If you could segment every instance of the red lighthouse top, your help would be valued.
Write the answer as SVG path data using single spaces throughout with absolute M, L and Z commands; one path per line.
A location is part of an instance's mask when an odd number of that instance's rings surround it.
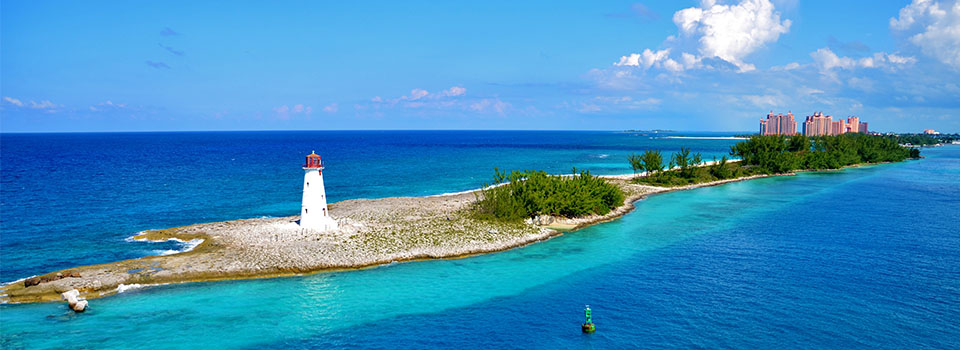
M 320 156 L 315 153 L 315 151 L 306 156 L 306 160 L 303 166 L 304 169 L 311 168 L 316 168 L 323 169 L 323 164 Z

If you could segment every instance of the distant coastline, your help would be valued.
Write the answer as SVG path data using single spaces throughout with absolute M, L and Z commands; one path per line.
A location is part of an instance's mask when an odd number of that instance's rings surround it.
M 688 139 L 711 140 L 745 140 L 749 137 L 727 136 L 718 136 L 714 137 L 708 136 L 663 136 L 658 138 L 667 139 Z

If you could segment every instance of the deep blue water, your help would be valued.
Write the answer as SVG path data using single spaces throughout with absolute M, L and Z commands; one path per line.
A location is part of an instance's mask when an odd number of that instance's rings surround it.
M 654 196 L 637 203 L 637 209 L 619 220 L 595 226 L 523 248 L 464 259 L 402 263 L 365 270 L 287 278 L 161 286 L 94 300 L 90 312 L 76 316 L 59 304 L 0 305 L 0 348 L 191 348 L 216 346 L 230 348 L 546 348 L 960 348 L 960 147 L 924 149 L 925 160 L 757 180 Z M 475 188 L 489 177 L 492 168 L 541 168 L 558 174 L 573 166 L 601 173 L 627 173 L 625 154 L 651 147 L 670 150 L 683 144 L 710 155 L 723 153 L 733 141 L 667 140 L 618 133 L 534 132 L 417 132 L 2 135 L 2 274 L 5 281 L 57 268 L 150 254 L 151 244 L 123 242 L 123 238 L 143 229 L 253 216 L 295 214 L 299 205 L 300 158 L 314 148 L 325 157 L 331 199 L 431 194 Z M 587 336 L 578 331 L 584 303 L 592 306 L 598 332 Z

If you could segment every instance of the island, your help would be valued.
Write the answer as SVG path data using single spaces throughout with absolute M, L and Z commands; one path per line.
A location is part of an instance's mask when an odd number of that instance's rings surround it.
M 62 293 L 76 289 L 82 298 L 93 299 L 111 295 L 133 286 L 285 276 L 371 267 L 398 262 L 427 259 L 458 258 L 510 249 L 541 241 L 594 224 L 615 219 L 633 210 L 633 202 L 655 194 L 770 176 L 792 175 L 799 171 L 836 169 L 863 164 L 890 162 L 919 157 L 919 150 L 901 147 L 893 139 L 859 134 L 810 138 L 803 136 L 754 136 L 732 147 L 731 155 L 740 159 L 706 161 L 684 148 L 673 154 L 665 166 L 660 150 L 648 150 L 627 159 L 635 174 L 598 176 L 576 169 L 569 175 L 552 175 L 538 171 L 496 172 L 493 181 L 478 190 L 449 195 L 348 200 L 330 204 L 329 215 L 336 219 L 336 229 L 319 232 L 300 226 L 300 216 L 235 220 L 140 232 L 131 239 L 146 241 L 177 240 L 196 243 L 194 248 L 182 253 L 70 268 L 12 282 L 0 288 L 0 301 L 14 303 L 59 301 Z

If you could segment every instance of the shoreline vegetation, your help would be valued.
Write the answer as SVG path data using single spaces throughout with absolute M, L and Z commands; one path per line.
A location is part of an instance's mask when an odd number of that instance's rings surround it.
M 495 172 L 493 184 L 477 190 L 437 196 L 345 200 L 330 205 L 330 212 L 340 225 L 338 230 L 320 233 L 299 228 L 297 216 L 278 218 L 232 220 L 141 232 L 131 239 L 146 241 L 176 240 L 199 243 L 191 251 L 71 268 L 12 282 L 0 288 L 0 301 L 5 303 L 50 302 L 60 300 L 60 293 L 76 288 L 82 297 L 91 299 L 112 295 L 133 287 L 179 283 L 288 276 L 334 271 L 369 268 L 391 263 L 418 260 L 459 258 L 511 249 L 546 240 L 567 232 L 615 219 L 633 210 L 633 203 L 650 195 L 770 176 L 794 175 L 796 171 L 836 169 L 863 164 L 899 161 L 919 157 L 919 150 L 898 146 L 895 141 L 874 136 L 850 135 L 845 136 L 809 138 L 799 136 L 754 136 L 731 147 L 731 154 L 741 160 L 722 159 L 704 162 L 699 154 L 684 148 L 670 156 L 665 167 L 661 150 L 650 150 L 628 158 L 635 174 L 600 176 L 574 170 L 572 175 L 550 175 L 542 171 Z

